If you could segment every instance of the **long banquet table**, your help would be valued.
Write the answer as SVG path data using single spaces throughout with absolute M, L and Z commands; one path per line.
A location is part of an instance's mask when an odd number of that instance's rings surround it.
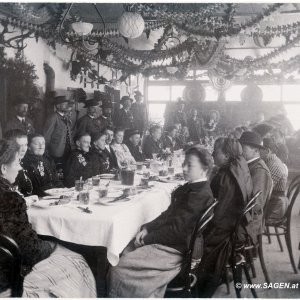
M 96 194 L 92 190 L 90 194 L 93 195 L 88 206 L 92 213 L 85 213 L 78 207 L 80 202 L 73 200 L 65 205 L 50 206 L 43 208 L 31 206 L 28 210 L 29 219 L 37 233 L 41 235 L 52 236 L 62 241 L 89 246 L 102 246 L 107 248 L 107 258 L 111 265 L 116 266 L 119 260 L 119 256 L 126 246 L 134 237 L 142 225 L 154 219 L 167 209 L 170 203 L 170 195 L 172 191 L 180 182 L 155 182 L 155 186 L 148 190 L 144 190 L 140 193 L 130 197 L 130 201 L 107 204 L 99 203 Z M 125 187 L 119 181 L 111 181 L 109 188 L 112 190 L 119 190 Z M 136 176 L 135 183 L 139 183 L 141 176 Z M 105 184 L 109 181 L 101 179 L 101 184 Z M 42 201 L 50 201 L 48 200 L 39 200 Z

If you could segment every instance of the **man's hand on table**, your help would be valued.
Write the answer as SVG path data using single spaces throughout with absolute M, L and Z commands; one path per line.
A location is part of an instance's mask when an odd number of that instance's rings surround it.
M 134 243 L 135 247 L 139 247 L 144 246 L 144 238 L 148 233 L 147 229 L 143 228 L 145 229 L 143 229 L 139 232 L 138 233 L 136 236 L 135 241 Z

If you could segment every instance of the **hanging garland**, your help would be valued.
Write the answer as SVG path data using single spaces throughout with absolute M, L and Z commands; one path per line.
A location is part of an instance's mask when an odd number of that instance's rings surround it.
M 263 12 L 254 17 L 248 21 L 244 24 L 240 25 L 234 23 L 232 18 L 230 23 L 225 23 L 220 20 L 215 25 L 216 20 L 211 21 L 215 23 L 212 24 L 210 20 L 207 21 L 206 27 L 211 27 L 217 29 L 212 30 L 205 28 L 196 29 L 193 27 L 191 27 L 185 23 L 175 22 L 173 23 L 179 31 L 184 32 L 190 35 L 190 34 L 195 35 L 211 38 L 230 37 L 238 35 L 242 31 L 252 27 L 256 24 L 262 21 L 265 17 L 269 16 L 284 4 L 276 3 L 263 10 Z

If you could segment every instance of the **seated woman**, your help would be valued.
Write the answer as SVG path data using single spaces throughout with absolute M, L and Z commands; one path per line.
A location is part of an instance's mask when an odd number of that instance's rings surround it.
M 78 132 L 74 137 L 74 141 L 76 145 L 76 149 L 72 151 L 65 165 L 64 174 L 64 183 L 66 187 L 73 187 L 75 184 L 75 180 L 81 179 L 85 180 L 91 177 L 95 174 L 95 167 L 90 161 L 88 154 L 90 147 L 91 140 L 91 136 L 87 133 L 82 133 Z
M 18 175 L 14 183 L 14 187 L 15 185 L 20 193 L 21 192 L 24 196 L 29 196 L 32 194 L 33 188 L 31 180 L 30 180 L 26 170 L 23 167 L 23 159 L 27 151 L 28 145 L 28 140 L 26 132 L 23 131 L 19 129 L 12 129 L 14 130 L 10 130 L 5 133 L 4 138 L 7 140 L 13 141 L 17 143 L 19 147 L 19 154 L 21 167 L 22 167 L 18 174 Z
M 23 167 L 27 172 L 28 176 L 32 182 L 33 190 L 32 194 L 40 196 L 45 196 L 45 190 L 59 187 L 63 187 L 63 184 L 58 178 L 55 164 L 51 157 L 45 154 L 45 140 L 43 136 L 39 134 L 34 134 L 29 136 L 28 141 L 29 145 L 28 150 L 23 160 Z
M 92 273 L 84 259 L 80 255 L 60 246 L 39 239 L 28 220 L 26 209 L 26 203 L 23 197 L 17 192 L 13 191 L 13 184 L 18 173 L 21 168 L 19 161 L 18 146 L 12 141 L 6 141 L 2 140 L 0 143 L 0 193 L 1 197 L 0 206 L 0 215 L 1 233 L 15 240 L 19 247 L 21 252 L 22 268 L 22 274 L 25 275 L 23 297 L 41 297 L 45 298 L 52 297 L 70 297 L 74 298 L 85 297 L 96 297 L 95 282 Z M 0 292 L 7 288 L 9 282 L 7 277 L 8 271 L 3 264 L 0 267 Z
M 163 297 L 168 283 L 180 272 L 183 256 L 188 251 L 188 246 L 192 231 L 195 226 L 198 219 L 204 212 L 214 201 L 208 180 L 208 177 L 213 164 L 212 158 L 206 149 L 199 147 L 194 147 L 189 149 L 186 153 L 183 169 L 184 177 L 188 182 L 182 186 L 178 187 L 171 195 L 171 203 L 167 210 L 154 220 L 142 226 L 141 230 L 136 236 L 134 243 L 130 243 L 123 253 L 117 266 L 110 269 L 108 276 L 108 293 L 109 297 L 139 297 L 143 298 L 154 297 Z
M 273 187 L 270 200 L 266 204 L 265 221 L 267 225 L 276 224 L 282 220 L 287 210 L 289 203 L 289 201 L 286 195 L 286 191 L 288 176 L 288 169 L 286 165 L 279 159 L 275 153 L 277 149 L 276 145 L 272 138 L 266 138 L 262 141 L 265 148 L 260 151 L 261 157 L 264 161 L 269 169 L 273 183 Z
M 155 154 L 158 156 L 162 155 L 163 149 L 163 144 L 161 140 L 162 132 L 162 130 L 160 126 L 157 125 L 150 128 L 150 135 L 146 136 L 144 141 L 143 142 L 143 152 L 146 158 L 149 159 L 153 159 L 153 154 Z
M 107 136 L 104 130 L 101 132 L 97 133 L 92 136 L 92 147 L 90 152 L 89 153 L 90 162 L 95 166 L 95 175 L 107 173 L 113 173 L 117 170 L 111 166 L 110 159 L 108 154 L 106 150 L 105 152 L 106 146 L 106 142 Z
M 236 139 L 224 138 L 218 138 L 215 142 L 213 155 L 215 164 L 218 168 L 216 175 L 212 177 L 211 187 L 214 197 L 219 201 L 214 212 L 214 217 L 208 227 L 204 234 L 204 253 L 198 271 L 198 287 L 202 297 L 211 297 L 218 285 L 227 259 L 230 246 L 230 238 L 235 226 L 236 222 L 247 202 L 251 199 L 253 187 L 250 172 L 248 168 L 246 160 L 242 157 L 242 148 L 240 144 Z
M 114 139 L 111 145 L 111 147 L 115 153 L 116 155 L 119 167 L 127 166 L 129 165 L 136 164 L 136 162 L 132 155 L 131 155 L 130 151 L 127 146 L 123 143 L 124 135 L 124 129 L 120 128 L 116 128 L 114 132 Z

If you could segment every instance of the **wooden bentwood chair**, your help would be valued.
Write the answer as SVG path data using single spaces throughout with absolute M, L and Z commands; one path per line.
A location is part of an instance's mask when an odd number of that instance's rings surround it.
M 195 292 L 194 288 L 197 282 L 197 278 L 194 272 L 199 264 L 201 260 L 201 258 L 197 260 L 193 259 L 193 253 L 199 241 L 197 238 L 201 237 L 201 243 L 202 241 L 202 234 L 205 229 L 214 216 L 213 210 L 219 201 L 215 201 L 204 213 L 199 219 L 196 224 L 194 228 L 192 233 L 188 251 L 185 256 L 183 261 L 183 265 L 181 270 L 179 274 L 168 284 L 166 292 L 165 297 L 170 297 L 174 298 L 174 295 L 179 295 L 182 297 L 192 297 Z
M 1 263 L 3 263 L 7 266 L 10 266 L 9 275 L 9 287 L 11 291 L 11 297 L 22 297 L 23 291 L 23 283 L 24 279 L 21 273 L 21 255 L 20 250 L 18 246 L 14 240 L 0 233 L 0 251 Z

